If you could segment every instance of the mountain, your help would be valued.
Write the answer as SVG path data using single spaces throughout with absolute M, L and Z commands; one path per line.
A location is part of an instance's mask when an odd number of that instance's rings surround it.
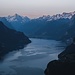
M 61 14 L 57 14 L 52 16 L 48 15 L 47 16 L 43 15 L 44 16 L 37 18 L 40 20 L 44 20 L 49 21 L 61 19 L 71 19 L 72 17 L 75 13 L 75 11 L 73 12 L 68 13 L 64 12 Z
M 36 33 L 35 32 L 33 36 L 38 38 L 45 38 L 45 39 L 64 40 L 65 39 L 65 40 L 71 37 L 74 37 L 74 33 L 75 33 L 74 29 L 75 30 L 75 27 L 74 27 L 75 26 L 74 23 L 75 20 L 73 19 L 75 12 L 72 13 L 63 13 L 64 14 L 58 15 L 59 14 L 55 15 L 55 17 L 53 19 L 52 18 L 49 20 L 49 16 L 45 18 L 45 17 L 41 17 L 41 20 L 45 19 L 44 20 L 47 20 L 44 26 L 37 31 L 36 31 Z M 58 17 L 58 16 L 60 16 Z M 57 15 L 58 15 L 58 16 Z M 62 16 L 61 16 L 62 15 Z M 60 18 L 59 17 L 60 17 Z M 68 36 L 69 35 L 69 36 Z
M 67 13 L 65 12 L 61 14 L 58 14 L 51 16 L 50 15 L 46 16 L 45 15 L 41 17 L 33 19 L 29 19 L 28 17 L 24 17 L 17 14 L 16 14 L 13 16 L 8 16 L 6 19 L 12 24 L 15 29 L 16 30 L 20 31 L 27 35 L 29 37 L 44 38 L 48 39 L 52 39 L 59 40 L 64 38 L 65 36 L 66 34 L 67 36 L 67 31 L 69 27 L 70 20 L 75 13 L 75 11 L 73 12 Z
M 5 17 L 0 17 L 0 21 L 2 21 L 8 28 L 13 29 L 15 28 L 9 23 Z
M 7 21 L 10 22 L 14 27 L 16 30 L 24 32 L 26 31 L 29 32 L 29 29 L 28 28 L 30 25 L 31 30 L 34 29 L 33 31 L 35 30 L 36 27 L 38 28 L 37 26 L 37 24 L 40 26 L 42 25 L 43 26 L 42 24 L 43 24 L 49 21 L 58 20 L 58 19 L 70 19 L 75 14 L 75 11 L 74 12 L 66 13 L 65 11 L 64 13 L 61 14 L 56 14 L 56 15 L 50 16 L 49 14 L 48 16 L 43 15 L 42 17 L 39 17 L 39 18 L 34 18 L 34 19 L 31 19 L 27 17 L 24 17 L 17 14 L 16 14 L 14 16 L 11 16 L 10 15 L 8 17 L 6 17 Z M 37 32 L 37 29 L 36 29 Z M 45 22 L 43 23 L 43 22 Z M 27 25 L 29 25 L 27 26 Z M 23 27 L 23 26 L 25 26 Z M 24 31 L 24 30 L 26 30 Z M 26 27 L 26 28 L 25 28 Z M 22 28 L 23 28 L 23 29 Z M 25 28 L 25 29 L 24 28 Z M 26 28 L 27 28 L 27 29 Z M 28 29 L 28 30 L 27 29 Z M 22 30 L 23 30 L 23 31 Z M 29 34 L 28 35 L 29 35 Z
M 46 22 L 46 25 L 44 26 L 40 29 L 34 34 L 35 36 L 35 37 L 49 39 L 53 39 L 58 40 L 62 37 L 66 30 L 68 26 L 69 25 L 65 25 L 71 20 L 67 19 L 56 19 L 58 20 L 54 20 Z
M 32 37 L 34 37 L 34 33 L 44 26 L 46 23 L 46 22 L 42 20 L 42 21 L 38 19 L 32 19 L 32 20 L 26 23 L 25 24 L 22 28 L 22 32 L 24 32 L 27 36 Z
M 24 17 L 17 14 L 13 15 L 15 16 L 10 16 L 10 15 L 7 17 L 6 18 L 8 22 L 10 22 L 15 29 L 15 30 L 22 31 L 21 27 L 27 22 L 31 21 L 30 20 L 28 17 Z
M 73 16 L 69 22 L 70 23 L 66 24 L 68 27 L 66 31 L 61 39 L 65 40 L 68 39 L 67 41 L 69 41 L 70 38 L 70 40 L 75 37 L 75 15 L 73 15 Z
M 31 37 L 32 35 L 33 34 L 44 25 L 45 21 L 44 20 L 42 21 L 39 19 L 29 19 L 28 17 L 24 17 L 17 14 L 13 15 L 15 16 L 9 16 L 5 18 L 12 24 L 12 26 L 16 29 L 14 30 L 20 31 L 25 33 L 26 35 Z
M 28 38 L 29 37 L 25 36 L 22 32 L 15 31 L 17 30 L 10 29 L 3 24 L 4 23 L 0 21 L 0 59 L 2 57 L 7 53 L 13 50 L 17 50 L 22 48 L 27 44 L 31 42 Z

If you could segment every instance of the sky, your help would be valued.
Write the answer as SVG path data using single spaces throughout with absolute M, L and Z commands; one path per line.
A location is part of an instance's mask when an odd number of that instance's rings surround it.
M 75 0 L 0 0 L 0 16 L 14 15 L 16 13 L 20 15 L 27 16 L 31 18 L 40 17 L 38 16 L 47 15 L 52 15 L 61 13 L 66 12 L 71 12 L 75 11 Z

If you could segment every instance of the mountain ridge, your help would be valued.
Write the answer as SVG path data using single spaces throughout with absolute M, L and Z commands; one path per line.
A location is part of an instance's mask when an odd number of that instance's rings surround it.
M 44 20 L 50 21 L 60 19 L 64 19 L 62 18 L 67 19 L 68 18 L 69 19 L 73 18 L 71 17 L 75 14 L 75 10 L 74 12 L 70 12 L 68 13 L 64 12 L 61 14 L 56 14 L 51 16 L 49 15 L 44 15 L 40 17 L 31 19 L 26 16 L 23 16 L 16 14 L 12 16 L 10 16 L 10 15 L 5 18 L 9 21 L 9 22 L 15 20 L 13 19 L 11 20 L 12 17 L 14 17 L 18 16 L 24 18 L 22 19 L 27 19 L 31 20 L 35 19 Z
M 41 17 L 33 19 L 30 19 L 27 17 L 29 20 L 24 20 L 25 18 L 24 17 L 17 14 L 16 14 L 13 16 L 8 16 L 10 17 L 9 20 L 11 21 L 9 21 L 15 29 L 15 30 L 20 31 L 27 35 L 29 37 L 39 38 L 52 39 L 58 40 L 61 39 L 61 40 L 65 38 L 64 37 L 68 38 L 66 36 L 67 32 L 68 34 L 67 30 L 71 27 L 72 23 L 71 21 L 70 23 L 71 18 L 75 15 L 75 11 L 73 12 L 68 12 L 70 13 L 63 12 L 62 14 L 58 14 L 51 16 L 50 15 L 46 16 L 45 15 Z M 12 22 L 11 19 L 11 18 L 13 18 Z M 25 22 L 22 22 L 23 21 Z
M 25 36 L 23 32 L 19 32 L 15 30 L 9 28 L 4 25 L 3 22 L 0 21 L 0 58 L 4 58 L 2 57 L 9 52 L 11 52 L 11 51 L 20 49 L 24 48 L 24 46 L 31 42 L 27 36 L 26 35 Z

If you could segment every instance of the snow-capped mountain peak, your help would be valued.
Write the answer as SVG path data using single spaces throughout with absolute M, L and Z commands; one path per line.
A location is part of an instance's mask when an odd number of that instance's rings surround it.
M 68 13 L 64 12 L 61 14 L 57 14 L 52 16 L 48 15 L 47 16 L 43 15 L 44 16 L 37 18 L 40 20 L 45 20 L 49 21 L 61 19 L 71 19 L 72 17 L 75 13 L 75 11 L 73 12 Z
M 61 19 L 71 19 L 72 17 L 75 13 L 75 11 L 73 12 L 68 13 L 64 12 L 61 14 L 57 14 L 52 16 L 48 15 L 46 15 L 48 16 L 44 15 L 41 17 L 35 19 L 36 21 L 36 19 L 40 20 L 49 21 Z M 17 14 L 16 14 L 12 16 L 9 15 L 9 16 L 5 18 L 10 22 L 14 22 L 12 21 L 16 22 L 15 21 L 17 22 L 18 21 L 22 23 L 23 22 L 24 23 L 30 21 L 30 20 L 27 16 L 23 17 L 25 16 L 21 16 Z M 33 20 L 34 20 L 34 19 L 33 18 Z
M 21 16 L 17 14 L 16 14 L 12 16 L 9 15 L 9 16 L 5 18 L 10 22 L 16 21 L 23 22 L 28 22 L 30 20 L 27 16 L 23 17 L 25 16 Z

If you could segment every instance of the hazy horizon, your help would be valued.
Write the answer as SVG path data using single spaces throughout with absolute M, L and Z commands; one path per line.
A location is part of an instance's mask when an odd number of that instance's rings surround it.
M 40 17 L 38 16 L 46 15 L 50 15 L 59 14 L 65 12 L 71 12 L 75 11 L 75 7 L 74 9 L 75 5 L 74 2 L 75 4 L 75 0 L 65 0 L 67 1 L 63 0 L 55 0 L 57 1 L 53 0 L 31 0 L 33 1 L 27 0 L 20 0 L 22 1 L 16 0 L 0 0 L 0 17 L 10 15 L 14 15 L 16 13 L 23 16 L 27 16 L 31 18 Z

